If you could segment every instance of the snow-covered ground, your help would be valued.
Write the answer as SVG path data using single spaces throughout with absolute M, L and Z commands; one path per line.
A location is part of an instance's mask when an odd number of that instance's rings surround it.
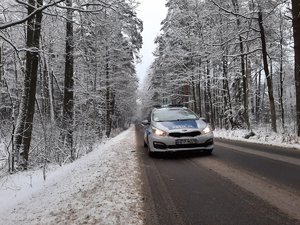
M 256 134 L 255 135 L 246 140 L 245 136 L 249 134 L 249 131 L 240 129 L 234 130 L 216 129 L 214 132 L 215 137 L 220 138 L 224 138 L 234 140 L 238 140 L 242 141 L 258 143 L 271 145 L 284 147 L 289 148 L 297 149 L 300 150 L 300 137 L 298 137 L 294 134 L 282 133 L 275 133 L 271 131 L 266 131 L 266 129 L 264 128 L 257 128 L 252 131 Z
M 52 168 L 47 174 L 46 182 L 43 179 L 42 170 L 22 172 L 2 178 L 0 181 L 0 225 L 15 224 L 100 224 L 135 224 L 133 225 L 143 224 L 143 204 L 141 190 L 140 171 L 137 160 L 135 149 L 135 137 L 134 128 L 132 127 L 116 137 L 109 140 L 105 143 L 95 146 L 95 150 L 87 155 L 72 163 L 61 167 Z
M 143 224 L 143 199 L 141 187 L 140 172 L 136 152 L 136 144 L 134 126 L 128 129 L 117 136 L 101 144 L 95 145 L 94 151 L 72 163 L 61 167 L 54 167 L 48 168 L 47 176 L 44 182 L 42 169 L 38 170 L 22 172 L 0 178 L 0 225 L 19 224 L 101 224 L 130 224 L 134 225 Z M 226 130 L 215 130 L 216 137 L 278 145 L 295 148 L 300 150 L 299 138 L 295 136 L 285 136 L 267 132 L 258 129 L 253 131 L 257 134 L 247 140 L 243 137 L 250 132 L 243 130 L 230 131 Z

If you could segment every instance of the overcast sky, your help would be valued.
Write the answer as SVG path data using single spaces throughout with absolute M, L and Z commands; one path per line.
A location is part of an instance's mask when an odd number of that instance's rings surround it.
M 143 40 L 143 46 L 140 53 L 142 57 L 142 63 L 137 65 L 137 74 L 139 79 L 141 83 L 146 75 L 147 71 L 153 60 L 153 56 L 152 52 L 154 51 L 155 47 L 154 41 L 155 37 L 159 34 L 161 26 L 160 25 L 161 21 L 165 18 L 167 11 L 165 6 L 166 0 L 139 0 L 141 3 L 138 9 L 137 14 L 140 19 L 143 20 L 144 31 L 142 32 Z

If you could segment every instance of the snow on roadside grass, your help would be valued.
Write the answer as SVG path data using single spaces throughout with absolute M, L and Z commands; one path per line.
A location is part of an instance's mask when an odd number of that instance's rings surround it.
M 48 173 L 46 181 L 43 182 L 42 171 L 34 171 L 15 174 L 0 180 L 0 197 L 1 201 L 0 208 L 0 224 L 114 224 L 143 224 L 142 197 L 140 183 L 140 177 L 137 159 L 135 153 L 135 138 L 134 129 L 132 126 L 130 129 L 107 141 L 107 143 L 96 146 L 94 151 L 74 162 L 63 167 L 54 170 Z
M 283 147 L 290 148 L 292 148 L 300 150 L 300 138 L 295 135 L 287 134 L 282 134 L 271 132 L 266 132 L 264 128 L 257 128 L 252 131 L 256 134 L 248 139 L 245 138 L 245 135 L 249 134 L 249 131 L 245 129 L 230 130 L 220 129 L 215 129 L 214 132 L 214 136 L 217 138 L 222 138 L 236 140 L 244 141 L 249 142 L 265 144 Z

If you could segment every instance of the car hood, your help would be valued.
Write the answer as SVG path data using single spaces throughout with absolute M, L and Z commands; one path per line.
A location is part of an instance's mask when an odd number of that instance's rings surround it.
M 154 122 L 153 125 L 157 128 L 166 131 L 183 130 L 193 130 L 198 129 L 203 130 L 207 125 L 208 124 L 201 120 L 186 120 L 182 121 L 172 121 L 158 122 Z

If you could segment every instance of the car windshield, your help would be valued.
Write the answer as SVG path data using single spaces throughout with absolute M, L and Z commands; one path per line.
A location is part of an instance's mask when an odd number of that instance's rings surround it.
M 187 109 L 177 109 L 164 108 L 162 109 L 158 109 L 154 111 L 152 116 L 153 121 L 159 122 L 168 121 L 188 120 L 194 120 L 199 118 L 191 111 Z

